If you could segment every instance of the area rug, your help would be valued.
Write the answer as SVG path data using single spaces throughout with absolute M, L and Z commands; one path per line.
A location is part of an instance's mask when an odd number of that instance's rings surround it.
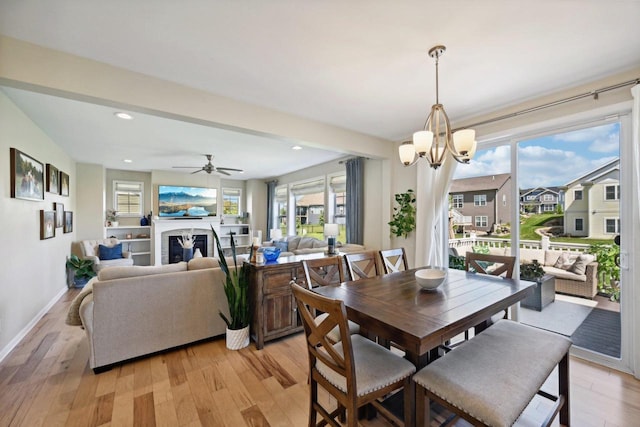
M 620 344 L 621 336 L 620 313 L 612 311 L 594 308 L 581 325 L 571 336 L 574 345 L 580 347 L 610 356 L 620 358 Z
M 521 308 L 520 311 L 519 321 L 525 324 L 567 336 L 571 336 L 586 318 L 593 309 L 593 307 L 586 305 L 577 304 L 556 299 L 556 300 L 548 305 L 540 312 L 531 309 Z

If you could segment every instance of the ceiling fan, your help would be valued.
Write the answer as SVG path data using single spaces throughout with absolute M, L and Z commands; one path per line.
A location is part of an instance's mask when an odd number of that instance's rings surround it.
M 242 172 L 242 169 L 229 168 L 221 167 L 215 167 L 211 161 L 214 155 L 209 154 L 205 154 L 208 161 L 204 166 L 191 173 L 194 174 L 199 172 L 204 171 L 208 174 L 210 174 L 213 172 L 219 173 L 225 175 L 232 175 L 227 171 L 238 172 Z M 191 166 L 185 167 L 187 166 L 173 166 L 173 168 L 188 168 L 192 169 L 196 167 Z

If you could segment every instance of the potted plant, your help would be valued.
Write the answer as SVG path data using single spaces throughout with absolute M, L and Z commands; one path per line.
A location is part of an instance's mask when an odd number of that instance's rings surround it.
M 231 237 L 231 250 L 234 264 L 232 268 L 229 268 L 218 236 L 212 225 L 211 227 L 218 252 L 220 269 L 225 273 L 224 289 L 228 304 L 229 310 L 229 318 L 221 310 L 219 313 L 221 317 L 227 325 L 226 338 L 226 342 L 227 348 L 234 350 L 240 349 L 249 345 L 249 336 L 250 318 L 251 316 L 248 291 L 249 287 L 249 272 L 247 264 L 238 267 L 237 262 L 235 240 Z
M 88 259 L 82 259 L 75 255 L 71 255 L 67 260 L 66 264 L 68 275 L 68 283 L 70 287 L 73 282 L 74 287 L 80 288 L 85 286 L 89 279 L 95 276 L 95 272 L 93 270 L 93 261 Z
M 533 293 L 523 300 L 521 302 L 521 306 L 541 311 L 544 307 L 555 300 L 555 280 L 553 276 L 546 274 L 543 268 L 536 259 L 531 262 L 529 263 L 522 263 L 520 266 L 520 279 L 530 281 L 536 282 L 536 286 Z
M 409 188 L 408 192 L 395 194 L 395 200 L 400 206 L 394 206 L 394 213 L 391 220 L 388 224 L 392 234 L 398 237 L 403 237 L 407 238 L 409 234 L 416 228 L 415 218 L 416 212 L 415 204 L 416 200 L 413 190 Z
M 113 209 L 108 209 L 107 208 L 105 217 L 107 224 L 108 227 L 116 227 L 119 225 L 117 211 Z

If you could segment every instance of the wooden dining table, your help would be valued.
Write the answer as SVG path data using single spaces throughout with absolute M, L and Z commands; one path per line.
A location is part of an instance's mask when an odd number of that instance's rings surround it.
M 429 362 L 430 351 L 468 329 L 487 321 L 493 315 L 526 298 L 533 290 L 535 283 L 451 269 L 447 270 L 446 280 L 436 290 L 429 291 L 419 287 L 414 274 L 419 268 L 343 283 L 339 285 L 314 288 L 315 292 L 330 298 L 339 299 L 344 302 L 349 320 L 356 322 L 371 335 L 392 342 L 405 351 L 405 357 L 421 369 Z M 408 425 L 415 425 L 415 412 L 409 418 Z M 411 395 L 415 403 L 415 384 Z

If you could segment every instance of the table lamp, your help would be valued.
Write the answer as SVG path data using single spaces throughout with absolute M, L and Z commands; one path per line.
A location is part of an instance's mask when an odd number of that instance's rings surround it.
M 281 240 L 283 236 L 282 231 L 281 229 L 277 228 L 275 229 L 271 229 L 270 232 L 270 237 L 272 241 L 279 240 Z
M 324 234 L 327 238 L 328 246 L 328 254 L 332 255 L 336 253 L 336 237 L 339 233 L 339 224 L 324 224 Z

